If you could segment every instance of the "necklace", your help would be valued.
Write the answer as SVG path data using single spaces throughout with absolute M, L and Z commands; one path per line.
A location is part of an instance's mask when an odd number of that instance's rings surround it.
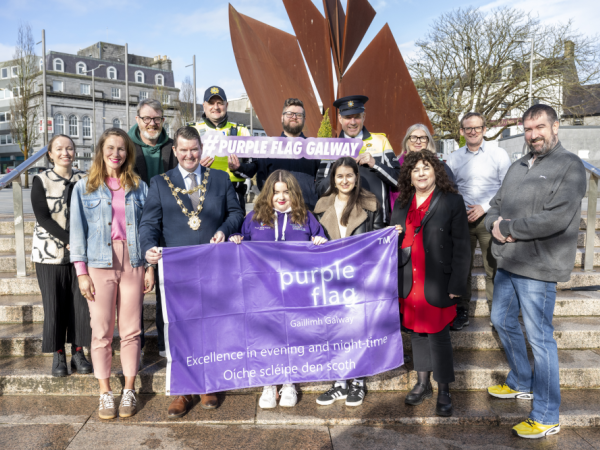
M 209 174 L 211 169 L 207 168 L 203 177 L 202 183 L 190 190 L 183 189 L 174 186 L 166 174 L 161 174 L 167 183 L 171 191 L 182 211 L 185 216 L 189 217 L 188 224 L 192 230 L 196 231 L 200 228 L 201 222 L 199 215 L 203 208 L 203 203 L 205 199 Z M 183 205 L 183 201 L 180 199 L 178 194 L 188 195 L 200 191 L 201 191 L 197 211 L 188 212 L 188 209 Z

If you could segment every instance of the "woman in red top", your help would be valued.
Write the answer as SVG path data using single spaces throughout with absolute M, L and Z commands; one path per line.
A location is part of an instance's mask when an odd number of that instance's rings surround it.
M 403 317 L 403 326 L 410 330 L 415 371 L 418 371 L 418 382 L 405 399 L 405 404 L 416 405 L 433 396 L 430 378 L 431 371 L 438 384 L 438 396 L 436 414 L 448 417 L 453 413 L 448 384 L 454 381 L 453 360 L 449 326 L 456 316 L 456 299 L 465 293 L 470 260 L 470 247 L 467 217 L 462 198 L 454 188 L 437 156 L 426 150 L 407 155 L 401 170 L 399 185 L 401 194 L 392 213 L 391 224 L 404 233 L 400 236 L 402 249 L 411 247 L 410 260 L 399 268 L 400 311 Z

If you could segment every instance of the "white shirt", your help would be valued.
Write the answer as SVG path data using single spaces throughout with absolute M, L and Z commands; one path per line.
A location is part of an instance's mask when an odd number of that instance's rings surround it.
M 341 219 L 343 214 L 343 212 L 347 204 L 347 202 L 342 201 L 338 198 L 337 194 L 334 201 L 334 206 L 336 213 L 340 235 L 341 239 L 342 238 L 346 237 L 346 233 L 347 227 L 342 225 L 341 223 Z
M 185 169 L 180 165 L 178 165 L 178 168 L 184 180 L 186 190 L 187 190 L 191 189 L 192 183 L 191 179 L 188 176 L 190 172 Z M 199 165 L 198 166 L 194 172 L 196 175 L 196 182 L 198 186 L 202 181 L 202 167 L 203 166 Z M 188 196 L 189 198 L 189 193 Z
M 501 148 L 486 147 L 484 140 L 477 152 L 471 152 L 467 146 L 460 148 L 449 155 L 446 162 L 454 174 L 459 192 L 463 197 L 466 205 L 481 205 L 486 214 L 490 207 L 490 202 L 500 188 L 504 178 L 511 164 L 510 158 L 505 150 Z

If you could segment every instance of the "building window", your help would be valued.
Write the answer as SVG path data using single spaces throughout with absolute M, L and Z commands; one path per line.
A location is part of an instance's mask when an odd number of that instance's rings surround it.
M 169 95 L 164 94 L 162 97 L 162 103 L 165 104 L 170 104 L 171 96 Z
M 510 78 L 512 75 L 512 66 L 510 66 L 502 69 L 502 78 L 505 79 Z
M 87 68 L 86 64 L 83 62 L 78 62 L 76 65 L 76 73 L 78 74 L 85 75 Z
M 114 88 L 113 86 L 112 91 L 112 98 L 120 98 L 121 94 L 121 89 L 119 88 Z
M 6 98 L 10 98 L 10 91 L 9 91 L 6 89 L 1 89 L 0 87 L 0 100 Z
M 89 84 L 81 84 L 80 87 L 80 91 L 81 95 L 90 95 L 91 91 L 91 85 Z
M 584 124 L 584 119 L 582 118 L 577 118 L 573 119 L 573 125 L 576 126 L 583 126 Z
M 13 88 L 12 89 L 12 97 L 18 98 L 19 96 L 20 98 L 20 87 L 15 87 Z
M 15 143 L 16 141 L 12 136 L 11 134 L 6 134 L 8 135 L 0 135 L 0 145 L 9 145 Z
M 7 68 L 1 68 L 0 73 L 0 77 L 3 78 L 3 79 L 8 78 L 9 69 Z
M 166 136 L 170 136 L 170 127 L 169 123 L 165 122 L 163 126 L 164 129 L 166 134 L 168 135 Z
M 2 112 L 1 114 L 0 112 L 0 123 L 5 122 L 7 122 L 11 120 L 11 113 L 7 112 L 6 113 Z
M 109 67 L 107 70 L 107 78 L 110 79 L 116 80 L 117 78 L 117 72 L 116 68 L 112 67 Z
M 60 114 L 59 114 L 55 116 L 54 121 L 54 133 L 55 135 L 60 134 L 64 134 L 65 130 L 64 129 L 64 118 L 65 117 Z
M 62 59 L 58 58 L 57 58 L 53 60 L 53 67 L 54 71 L 64 72 L 64 63 Z
M 164 86 L 164 76 L 161 74 L 157 74 L 155 77 L 155 84 L 157 85 Z
M 140 91 L 139 95 L 139 99 L 140 101 L 148 99 L 148 92 L 146 91 Z
M 64 92 L 64 85 L 62 81 L 58 81 L 54 80 L 52 83 L 53 92 Z
M 510 128 L 506 128 L 506 129 L 502 131 L 502 133 L 501 137 L 503 138 L 507 138 L 511 136 Z
M 88 138 L 91 137 L 91 120 L 89 116 L 84 116 L 82 119 L 82 134 L 84 138 Z
M 138 83 L 144 83 L 144 73 L 141 71 L 136 71 L 135 74 L 135 82 Z
M 69 118 L 69 135 L 72 136 L 78 136 L 78 120 L 76 116 L 72 114 Z
M 14 66 L 12 67 L 11 68 L 11 73 L 13 78 L 19 77 L 18 76 L 19 72 L 19 68 L 18 66 Z
M 113 127 L 116 128 L 121 128 L 121 123 L 120 119 L 116 118 L 114 119 L 113 120 Z
M 41 58 L 39 62 L 39 70 L 42 71 L 43 71 L 44 65 L 44 60 Z

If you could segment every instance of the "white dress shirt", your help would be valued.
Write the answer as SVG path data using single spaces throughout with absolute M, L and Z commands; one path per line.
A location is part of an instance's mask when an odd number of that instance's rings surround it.
M 192 183 L 191 179 L 188 176 L 190 172 L 185 169 L 180 165 L 178 165 L 178 168 L 184 180 L 186 190 L 187 190 L 191 189 Z M 196 175 L 196 182 L 199 186 L 202 181 L 202 167 L 203 166 L 199 165 L 198 166 L 194 172 Z M 189 198 L 189 193 L 188 196 Z
M 486 147 L 484 140 L 477 152 L 471 152 L 467 146 L 460 148 L 449 155 L 446 162 L 454 174 L 459 192 L 464 198 L 465 205 L 481 205 L 486 214 L 490 207 L 489 203 L 500 188 L 504 178 L 511 164 L 510 158 L 503 148 Z

